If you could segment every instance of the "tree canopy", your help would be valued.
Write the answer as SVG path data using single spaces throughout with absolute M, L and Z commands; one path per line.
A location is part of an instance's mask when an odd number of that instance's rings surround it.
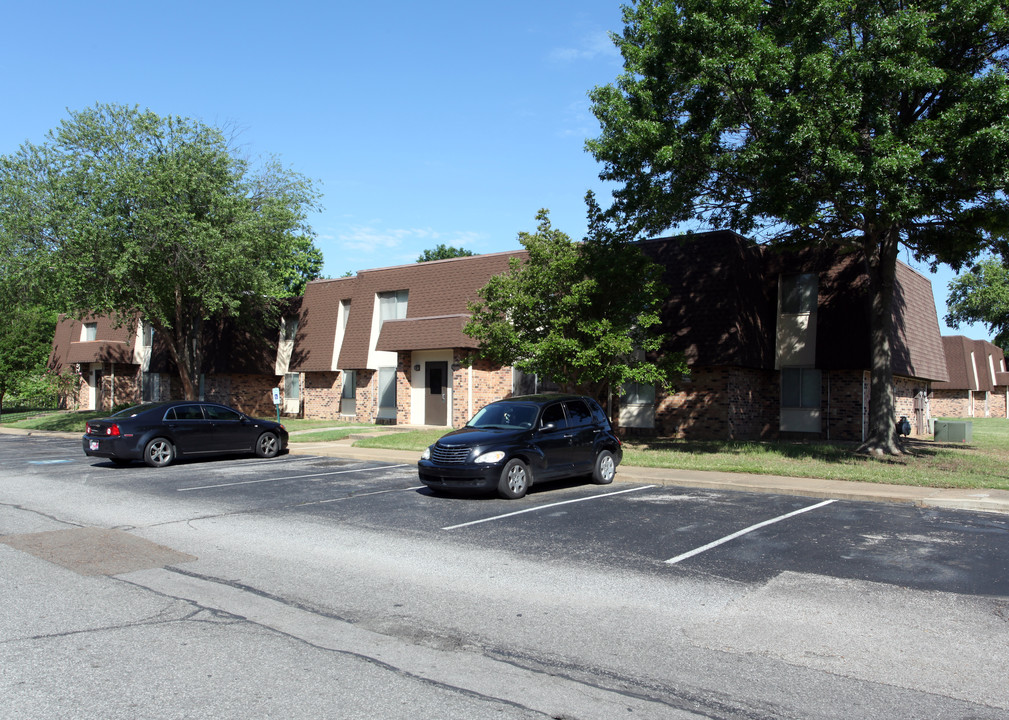
M 432 249 L 425 249 L 417 260 L 418 263 L 462 257 L 473 256 L 475 253 L 467 249 L 454 247 L 444 244 L 440 244 Z
M 481 302 L 470 304 L 472 316 L 464 331 L 479 342 L 479 356 L 558 382 L 565 391 L 584 393 L 603 401 L 610 390 L 619 393 L 626 382 L 672 387 L 687 369 L 681 355 L 655 356 L 665 337 L 655 331 L 661 322 L 659 314 L 665 290 L 661 282 L 661 269 L 608 225 L 589 196 L 589 236 L 579 244 L 551 225 L 546 209 L 536 215 L 538 226 L 535 233 L 521 232 L 518 239 L 528 253 L 528 260 L 511 259 L 509 271 L 493 277 L 479 293 Z
M 54 305 L 79 316 L 94 313 L 132 320 L 139 315 L 163 337 L 178 368 L 184 395 L 193 398 L 203 358 L 202 327 L 206 318 L 237 316 L 240 308 L 299 293 L 307 280 L 318 276 L 322 261 L 305 216 L 318 197 L 308 179 L 271 159 L 256 167 L 238 154 L 221 131 L 194 120 L 118 105 L 100 105 L 72 113 L 39 144 L 25 143 L 18 152 L 0 159 L 0 235 L 6 263 L 17 265 L 47 292 Z
M 659 232 L 676 223 L 693 220 L 731 228 L 766 241 L 803 246 L 829 244 L 862 253 L 872 288 L 870 435 L 866 451 L 898 453 L 892 390 L 891 309 L 898 249 L 903 243 L 917 258 L 959 265 L 1009 228 L 1009 210 L 1004 193 L 1009 179 L 1009 19 L 1004 0 L 883 0 L 859 3 L 835 0 L 642 0 L 624 9 L 624 33 L 613 38 L 623 56 L 624 72 L 613 84 L 594 89 L 590 95 L 603 132 L 587 146 L 603 166 L 601 177 L 618 183 L 612 213 L 635 232 Z
M 984 322 L 995 336 L 994 343 L 1009 353 L 1009 268 L 995 257 L 990 256 L 981 260 L 968 271 L 950 282 L 946 321 L 950 325 L 955 327 L 962 323 Z

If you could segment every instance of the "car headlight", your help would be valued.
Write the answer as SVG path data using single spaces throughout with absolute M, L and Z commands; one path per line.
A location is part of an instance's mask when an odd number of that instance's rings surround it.
M 505 452 L 501 451 L 492 451 L 479 455 L 475 460 L 476 463 L 496 463 L 502 461 L 505 457 Z
M 426 460 L 430 459 L 431 455 L 431 450 L 430 446 L 423 451 L 421 460 L 422 459 Z

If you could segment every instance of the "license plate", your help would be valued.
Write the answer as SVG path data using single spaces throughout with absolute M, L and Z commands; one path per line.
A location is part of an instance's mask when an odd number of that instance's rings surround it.
M 89 444 L 90 450 L 95 451 L 99 449 L 99 442 L 94 440 L 93 440 L 89 442 Z

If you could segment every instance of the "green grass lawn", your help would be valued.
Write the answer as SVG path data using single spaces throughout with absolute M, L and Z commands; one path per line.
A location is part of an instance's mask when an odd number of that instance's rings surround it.
M 904 456 L 879 460 L 856 454 L 854 444 L 791 442 L 705 442 L 662 439 L 624 443 L 624 464 L 635 466 L 765 474 L 937 487 L 1009 489 L 1009 420 L 992 418 L 972 419 L 972 443 L 968 445 L 936 443 L 929 437 L 906 440 Z M 420 452 L 447 431 L 428 430 L 379 435 L 386 427 L 335 422 L 330 420 L 281 419 L 288 431 L 320 429 L 317 433 L 293 435 L 292 442 L 335 441 L 357 432 L 376 432 L 376 437 L 357 440 L 355 446 Z M 32 429 L 83 433 L 86 420 L 107 414 L 91 412 L 59 412 L 3 425 Z
M 1009 489 L 1009 419 L 972 419 L 973 442 L 969 445 L 935 444 L 930 437 L 905 440 L 905 456 L 879 460 L 856 454 L 856 444 L 793 442 L 704 442 L 661 439 L 624 443 L 624 464 L 646 467 L 764 474 L 936 487 Z M 445 432 L 425 430 L 358 440 L 356 446 L 421 452 Z

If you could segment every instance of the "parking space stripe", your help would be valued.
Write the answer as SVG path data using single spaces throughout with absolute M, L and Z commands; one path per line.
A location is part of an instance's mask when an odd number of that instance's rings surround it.
M 469 522 L 442 528 L 442 530 L 446 531 L 507 518 L 522 514 L 544 510 L 563 505 L 591 500 L 599 499 L 627 493 L 634 492 L 655 487 L 654 485 L 648 485 L 630 489 L 564 501 L 544 505 Z
M 183 492 L 197 490 L 212 489 L 224 487 L 290 480 L 307 479 L 311 478 L 353 473 L 365 472 L 377 470 L 384 470 L 413 466 L 406 464 L 393 465 L 370 468 L 359 468 L 355 469 L 302 475 L 277 478 L 268 478 L 253 480 L 224 483 L 186 488 L 178 488 L 177 492 Z
M 756 524 L 703 546 L 665 561 L 668 564 L 675 564 L 723 544 L 761 528 L 784 520 L 825 506 L 835 502 L 835 499 L 830 499 Z

